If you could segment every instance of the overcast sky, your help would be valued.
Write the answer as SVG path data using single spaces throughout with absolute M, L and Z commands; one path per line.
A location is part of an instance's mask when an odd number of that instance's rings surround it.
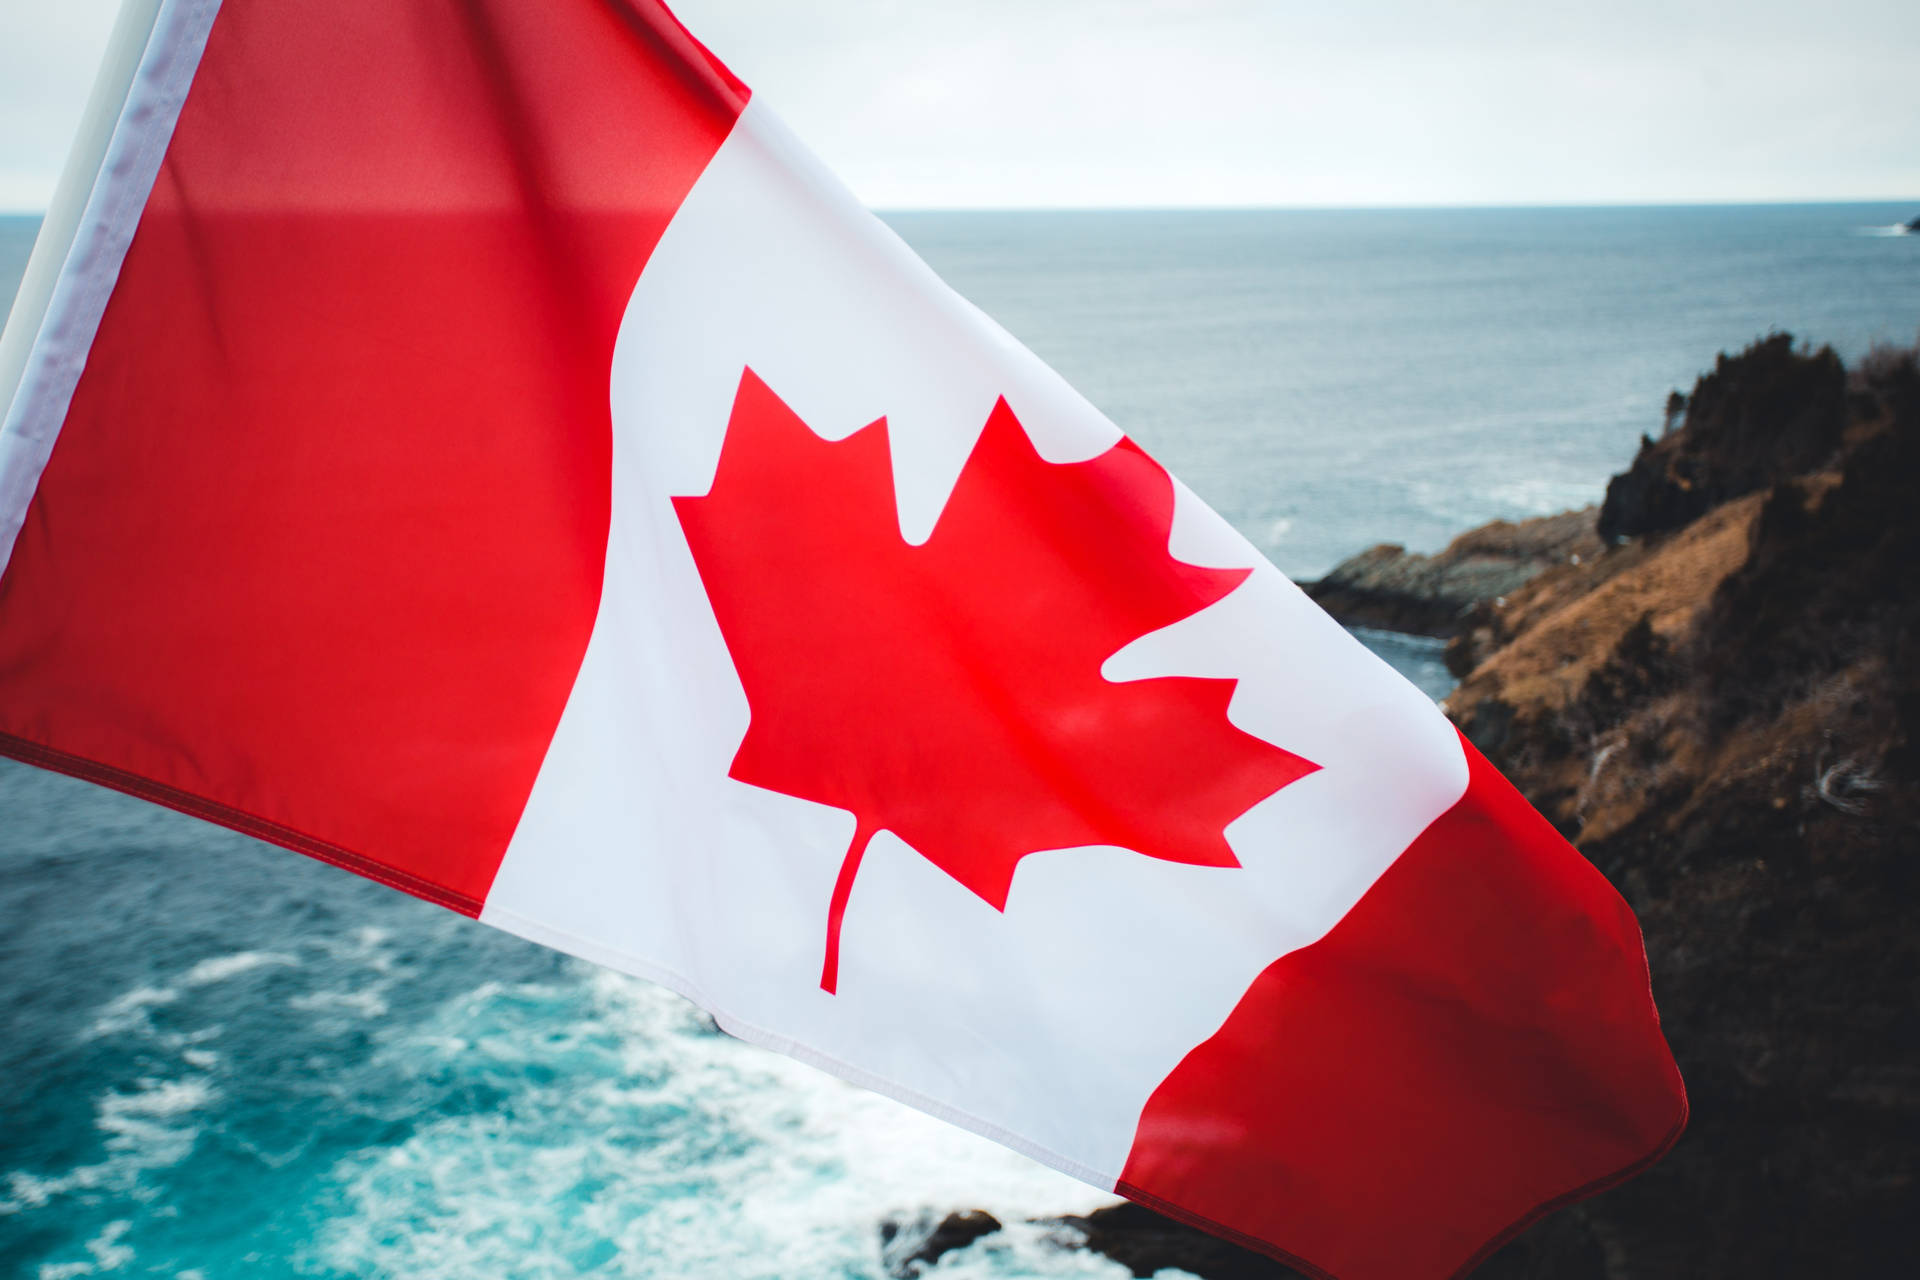
M 682 0 L 674 9 L 870 203 L 882 207 L 1631 203 L 1920 197 L 1920 4 L 1912 0 L 1613 0 L 1575 5 L 1539 0 Z M 116 0 L 0 0 L 0 208 L 37 209 L 46 204 L 118 5 Z

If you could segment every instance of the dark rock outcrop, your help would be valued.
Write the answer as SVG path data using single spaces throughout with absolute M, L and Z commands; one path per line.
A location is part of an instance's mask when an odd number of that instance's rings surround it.
M 912 1217 L 886 1219 L 879 1226 L 882 1260 L 887 1273 L 898 1280 L 909 1280 L 933 1266 L 949 1252 L 969 1246 L 982 1237 L 1002 1231 L 1004 1225 L 990 1213 L 978 1209 L 946 1213 L 943 1217 L 926 1211 Z
M 1318 582 L 1303 584 L 1309 595 L 1344 624 L 1444 637 L 1455 635 L 1465 626 L 1475 604 L 1511 593 L 1553 567 L 1595 558 L 1604 548 L 1595 531 L 1596 509 L 1591 508 L 1517 522 L 1497 521 L 1462 534 L 1433 556 L 1409 552 L 1397 544 L 1380 544 L 1345 560 Z
M 1838 356 L 1826 346 L 1809 355 L 1796 352 L 1789 334 L 1775 333 L 1736 356 L 1720 355 L 1714 371 L 1700 378 L 1685 400 L 1682 425 L 1657 441 L 1645 437 L 1630 469 L 1610 482 L 1597 524 L 1601 537 L 1612 540 L 1679 528 L 1724 502 L 1819 468 L 1834 456 L 1847 421 L 1846 372 Z M 1669 402 L 1669 422 L 1677 404 Z
M 1175 1268 L 1209 1280 L 1302 1280 L 1299 1273 L 1271 1259 L 1132 1203 L 1119 1203 L 1086 1214 L 1050 1220 L 1073 1229 L 1084 1238 L 1084 1247 L 1102 1254 L 1128 1268 L 1135 1277 L 1149 1277 L 1164 1269 Z

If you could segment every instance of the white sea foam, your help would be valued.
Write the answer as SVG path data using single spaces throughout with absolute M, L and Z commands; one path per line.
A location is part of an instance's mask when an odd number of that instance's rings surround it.
M 116 1220 L 106 1225 L 97 1235 L 85 1242 L 83 1247 L 91 1259 L 42 1264 L 37 1272 L 39 1280 L 63 1280 L 125 1269 L 135 1259 L 135 1250 L 119 1242 L 131 1227 L 131 1220 Z
M 280 953 L 250 950 L 209 958 L 194 965 L 181 979 L 188 987 L 199 987 L 219 982 L 262 967 L 275 966 L 295 966 L 298 962 L 294 957 Z
M 1602 496 L 1592 483 L 1525 477 L 1494 484 L 1486 492 L 1481 502 L 1482 506 L 1534 515 L 1547 515 L 1587 506 Z
M 383 1050 L 415 1074 L 472 1073 L 513 1083 L 514 1104 L 426 1123 L 401 1145 L 362 1152 L 334 1170 L 350 1212 L 335 1217 L 316 1242 L 322 1264 L 344 1272 L 432 1277 L 500 1273 L 560 1277 L 603 1266 L 629 1277 L 725 1275 L 743 1280 L 880 1275 L 878 1226 L 885 1217 L 927 1209 L 985 1208 L 1011 1226 L 948 1258 L 938 1273 L 965 1277 L 1058 1276 L 1119 1280 L 1127 1272 L 1102 1258 L 1055 1248 L 1027 1216 L 1086 1211 L 1113 1198 L 982 1139 L 794 1062 L 720 1035 L 697 1009 L 663 990 L 582 965 L 578 985 L 483 986 L 447 1006 L 438 1020 Z
M 216 1099 L 216 1091 L 204 1076 L 173 1080 L 142 1079 L 135 1093 L 109 1092 L 96 1100 L 95 1127 L 106 1135 L 105 1145 L 110 1157 L 104 1166 L 111 1176 L 109 1184 L 130 1187 L 145 1170 L 175 1165 L 189 1155 L 201 1129 L 191 1118 L 192 1114 L 208 1107 Z
M 218 1093 L 204 1076 L 170 1080 L 142 1078 L 133 1092 L 109 1091 L 95 1098 L 95 1127 L 104 1135 L 105 1159 L 50 1177 L 15 1171 L 7 1175 L 7 1196 L 0 1199 L 0 1216 L 43 1207 L 64 1196 L 90 1196 L 96 1193 L 137 1194 L 144 1173 L 178 1164 L 190 1153 L 201 1129 L 194 1117 L 217 1100 Z
M 173 1003 L 181 997 L 176 988 L 141 986 L 123 993 L 104 1005 L 82 1036 L 83 1041 L 139 1030 L 152 1030 L 148 1009 Z
M 109 1118 L 140 1117 L 168 1117 L 203 1108 L 214 1098 L 214 1091 L 209 1082 L 202 1077 L 173 1080 L 141 1079 L 137 1092 L 129 1094 L 110 1092 L 98 1100 L 97 1113 L 101 1127 L 105 1128 Z
M 353 991 L 320 991 L 294 996 L 288 1001 L 289 1007 L 305 1012 L 327 1012 L 342 1011 L 356 1014 L 367 1019 L 377 1019 L 385 1016 L 390 1007 L 378 990 Z
M 308 942 L 332 959 L 351 967 L 381 973 L 390 972 L 394 966 L 392 931 L 378 926 L 366 925 L 338 934 L 329 933 L 309 938 Z
M 158 986 L 142 985 L 121 993 L 103 1006 L 81 1037 L 83 1041 L 124 1034 L 155 1034 L 149 1010 L 176 1003 L 182 998 L 183 990 L 204 987 L 265 966 L 291 966 L 298 963 L 294 957 L 277 952 L 243 951 L 199 961 L 178 978 L 179 986 Z

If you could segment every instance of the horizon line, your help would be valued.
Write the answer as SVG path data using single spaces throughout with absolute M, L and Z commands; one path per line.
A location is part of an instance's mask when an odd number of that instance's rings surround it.
M 1330 202 L 1260 202 L 1100 204 L 901 204 L 877 203 L 865 206 L 877 214 L 962 213 L 1000 214 L 1027 213 L 1185 213 L 1236 212 L 1546 211 L 1551 210 L 1807 207 L 1908 204 L 1920 215 L 1920 195 L 1896 196 L 1744 199 L 1700 198 L 1537 201 L 1479 201 L 1445 202 L 1406 201 L 1346 203 Z M 46 207 L 0 206 L 0 218 L 45 217 Z
M 1418 201 L 1351 203 L 1313 202 L 1225 202 L 1206 204 L 931 204 L 899 205 L 881 203 L 868 206 L 875 213 L 1081 213 L 1104 212 L 1295 212 L 1490 211 L 1792 207 L 1835 207 L 1869 205 L 1909 205 L 1920 215 L 1920 195 L 1906 196 L 1758 199 L 1685 198 L 1649 200 L 1628 199 L 1610 200 L 1432 202 Z

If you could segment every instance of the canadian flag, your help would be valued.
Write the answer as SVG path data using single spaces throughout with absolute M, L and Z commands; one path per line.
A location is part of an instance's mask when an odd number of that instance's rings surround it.
M 728 1028 L 1319 1275 L 1361 1280 L 1458 1275 L 1546 1210 L 1628 1176 L 1667 1149 L 1685 1121 L 1684 1091 L 1659 1029 L 1636 923 L 1619 897 L 1414 690 L 1329 620 L 1237 533 L 865 212 L 739 81 L 650 0 L 160 1 L 132 42 L 96 174 L 50 227 L 0 368 L 18 379 L 0 440 L 0 749 L 254 834 L 693 997 Z

